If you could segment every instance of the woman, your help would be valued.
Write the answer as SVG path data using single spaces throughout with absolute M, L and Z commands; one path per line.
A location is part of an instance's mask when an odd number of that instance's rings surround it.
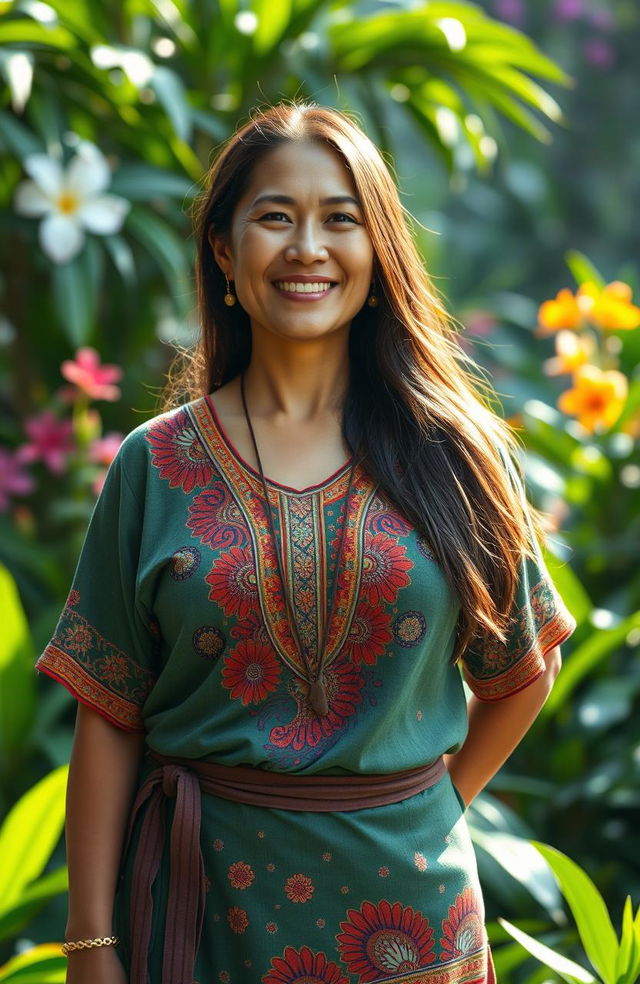
M 573 621 L 550 583 L 512 453 L 514 438 L 482 397 L 416 253 L 396 190 L 379 152 L 348 117 L 313 105 L 282 104 L 257 115 L 231 138 L 213 165 L 196 213 L 202 340 L 188 380 L 190 399 L 133 430 L 118 453 L 94 513 L 67 606 L 38 667 L 70 688 L 80 702 L 69 783 L 67 833 L 71 891 L 67 932 L 70 984 L 233 982 L 347 984 L 372 981 L 450 984 L 493 981 L 476 866 L 462 812 L 526 733 L 550 690 Z M 460 666 L 474 695 L 466 706 Z

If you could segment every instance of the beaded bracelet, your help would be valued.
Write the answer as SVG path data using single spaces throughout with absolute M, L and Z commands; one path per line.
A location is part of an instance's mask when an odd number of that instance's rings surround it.
M 63 955 L 66 956 L 71 952 L 76 950 L 89 949 L 97 947 L 116 945 L 120 942 L 119 937 L 115 936 L 97 938 L 74 941 L 65 941 L 61 948 Z

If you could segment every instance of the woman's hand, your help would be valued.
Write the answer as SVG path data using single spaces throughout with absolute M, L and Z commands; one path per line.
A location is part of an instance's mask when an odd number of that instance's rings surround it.
M 124 968 L 114 948 L 110 946 L 86 950 L 74 951 L 69 954 L 66 980 L 66 984 L 128 984 L 128 979 Z

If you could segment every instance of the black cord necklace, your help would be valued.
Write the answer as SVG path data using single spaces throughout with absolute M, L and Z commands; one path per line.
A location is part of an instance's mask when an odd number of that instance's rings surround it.
M 309 664 L 301 639 L 292 599 L 289 595 L 284 575 L 284 566 L 279 547 L 273 519 L 272 508 L 254 431 L 247 407 L 243 373 L 240 378 L 240 389 L 245 416 L 252 440 L 265 499 L 265 503 L 281 586 L 291 632 L 306 672 L 297 674 L 309 685 L 309 700 L 313 709 L 318 716 L 325 716 L 329 710 L 324 677 L 324 668 L 326 660 L 326 651 L 325 647 L 328 631 L 332 618 L 345 537 L 355 470 L 355 457 L 352 461 L 344 507 L 344 513 L 329 603 L 319 642 L 317 666 L 315 674 Z

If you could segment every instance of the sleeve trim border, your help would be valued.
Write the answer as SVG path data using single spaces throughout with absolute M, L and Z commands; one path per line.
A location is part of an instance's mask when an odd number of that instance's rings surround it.
M 140 707 L 114 694 L 94 679 L 68 654 L 53 645 L 49 645 L 37 662 L 35 668 L 60 683 L 78 700 L 98 713 L 111 723 L 124 730 L 134 732 L 141 732 L 145 731 Z

